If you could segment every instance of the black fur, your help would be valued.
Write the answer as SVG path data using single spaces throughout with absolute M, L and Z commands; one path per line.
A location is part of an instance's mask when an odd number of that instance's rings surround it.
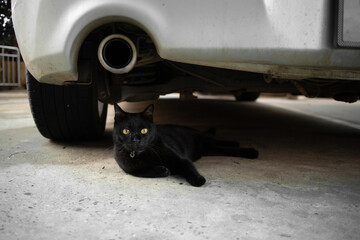
M 240 148 L 238 143 L 233 141 L 224 141 L 216 140 L 213 136 L 215 132 L 213 128 L 206 132 L 201 132 L 191 128 L 174 125 L 155 125 L 153 122 L 153 105 L 148 106 L 142 113 L 128 113 L 124 111 L 115 103 L 115 121 L 113 134 L 114 146 L 114 155 L 115 159 L 121 168 L 126 172 L 135 176 L 152 178 L 159 177 L 166 177 L 172 174 L 178 174 L 186 178 L 189 183 L 194 186 L 202 186 L 206 181 L 204 177 L 200 175 L 192 162 L 204 156 L 234 156 L 254 159 L 258 157 L 258 151 L 252 148 Z M 149 131 L 145 134 L 141 133 L 142 128 Z M 130 133 L 124 134 L 124 129 L 128 129 Z

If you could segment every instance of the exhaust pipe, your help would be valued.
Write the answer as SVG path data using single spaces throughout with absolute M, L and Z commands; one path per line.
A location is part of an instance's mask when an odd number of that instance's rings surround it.
M 108 36 L 102 40 L 99 46 L 98 51 L 98 58 L 102 66 L 107 70 L 113 73 L 118 74 L 122 74 L 127 73 L 132 70 L 136 63 L 137 55 L 136 47 L 132 41 L 127 37 L 123 35 L 119 34 L 114 34 Z

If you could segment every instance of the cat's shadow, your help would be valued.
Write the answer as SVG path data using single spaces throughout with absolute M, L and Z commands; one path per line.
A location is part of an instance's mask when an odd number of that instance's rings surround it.
M 112 151 L 113 147 L 112 133 L 112 129 L 106 129 L 104 133 L 104 135 L 97 139 L 89 140 L 74 140 L 68 141 L 70 140 L 64 141 L 59 141 L 51 140 L 51 143 L 55 145 L 62 146 L 65 150 L 68 146 L 69 147 L 77 149 L 88 149 L 89 151 L 104 150 L 111 150 L 110 153 Z

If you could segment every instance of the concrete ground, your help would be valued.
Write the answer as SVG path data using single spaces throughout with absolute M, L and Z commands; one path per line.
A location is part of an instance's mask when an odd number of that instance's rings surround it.
M 160 123 L 172 123 L 191 126 L 200 129 L 216 127 L 218 138 L 238 140 L 243 147 L 252 146 L 260 151 L 260 159 L 252 160 L 230 157 L 204 157 L 196 163 L 197 169 L 207 178 L 207 183 L 201 188 L 192 187 L 183 179 L 176 176 L 160 179 L 141 179 L 123 173 L 113 159 L 111 134 L 113 122 L 113 110 L 110 106 L 106 134 L 103 139 L 93 142 L 53 142 L 42 137 L 37 131 L 32 120 L 25 92 L 0 92 L 0 239 L 142 239 L 359 239 L 360 207 L 360 103 L 350 105 L 327 100 L 316 101 L 307 99 L 291 100 L 284 99 L 262 98 L 256 103 L 239 103 L 225 99 L 218 101 L 207 99 L 195 101 L 181 101 L 173 99 L 163 99 L 155 102 L 155 122 Z M 129 111 L 141 111 L 148 103 L 124 104 L 121 106 Z

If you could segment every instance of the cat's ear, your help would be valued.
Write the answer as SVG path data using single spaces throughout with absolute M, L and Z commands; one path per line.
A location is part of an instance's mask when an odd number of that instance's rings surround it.
M 126 112 L 121 109 L 120 106 L 118 106 L 115 102 L 114 104 L 115 116 L 114 118 L 116 122 L 120 121 L 124 119 L 126 115 Z
M 150 105 L 143 111 L 142 116 L 148 120 L 152 122 L 153 122 L 153 117 L 154 105 L 152 104 Z

